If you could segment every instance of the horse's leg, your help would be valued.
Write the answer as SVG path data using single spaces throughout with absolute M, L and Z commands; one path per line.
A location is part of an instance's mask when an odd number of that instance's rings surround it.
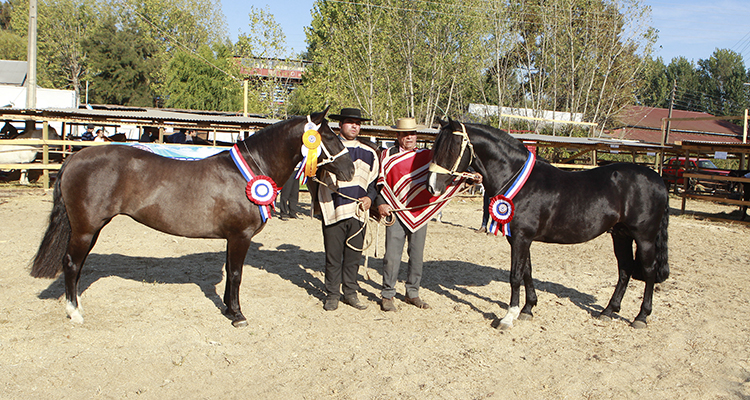
M 526 264 L 523 269 L 524 270 L 523 277 L 525 292 L 526 302 L 519 315 L 518 320 L 531 320 L 533 317 L 532 309 L 537 303 L 537 298 L 533 282 L 532 273 L 532 269 L 530 257 L 530 251 L 526 259 Z
M 227 240 L 226 272 L 227 272 L 224 302 L 226 306 L 225 314 L 231 319 L 233 327 L 243 327 L 248 325 L 247 321 L 241 311 L 239 300 L 239 290 L 241 282 L 244 262 L 246 255 L 250 245 L 250 239 L 246 238 L 236 238 Z
M 23 169 L 20 173 L 19 184 L 27 186 L 30 185 L 30 182 L 28 178 L 28 171 L 27 169 Z
M 66 301 L 66 312 L 72 322 L 83 323 L 83 311 L 78 290 L 78 285 L 80 278 L 83 265 L 98 236 L 98 232 L 95 234 L 83 234 L 72 232 L 71 237 L 66 254 L 63 261 L 63 267 L 65 283 Z
M 520 313 L 520 287 L 526 273 L 525 269 L 530 265 L 529 255 L 531 242 L 517 237 L 513 237 L 508 239 L 511 245 L 511 269 L 510 273 L 511 299 L 509 304 L 509 308 L 505 316 L 501 319 L 499 329 L 508 329 L 512 327 L 513 321 L 519 317 Z
M 656 255 L 656 249 L 654 243 L 636 240 L 637 245 L 636 252 L 636 263 L 640 262 L 644 271 L 644 278 L 645 286 L 643 299 L 639 314 L 636 317 L 631 324 L 632 328 L 641 329 L 647 327 L 647 317 L 652 313 L 652 306 L 653 292 L 656 275 L 656 269 L 655 265 Z
M 632 247 L 633 243 L 633 239 L 626 234 L 619 232 L 616 227 L 612 233 L 614 250 L 618 263 L 618 280 L 613 294 L 607 306 L 599 316 L 599 320 L 611 321 L 613 313 L 619 312 L 621 308 L 621 302 L 626 290 L 635 265 Z

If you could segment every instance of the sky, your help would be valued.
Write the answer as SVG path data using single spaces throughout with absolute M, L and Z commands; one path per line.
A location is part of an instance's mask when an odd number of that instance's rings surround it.
M 750 0 L 641 0 L 643 4 L 651 7 L 652 26 L 659 30 L 659 38 L 655 47 L 655 56 L 661 56 L 667 65 L 673 58 L 682 56 L 694 62 L 709 58 L 717 48 L 734 50 L 743 56 L 746 67 L 750 67 Z M 315 0 L 220 0 L 224 14 L 227 18 L 229 38 L 235 42 L 239 32 L 248 32 L 248 15 L 252 6 L 259 8 L 268 8 L 276 22 L 280 24 L 286 36 L 286 42 L 291 54 L 296 55 L 306 49 L 304 28 L 311 23 L 311 10 Z

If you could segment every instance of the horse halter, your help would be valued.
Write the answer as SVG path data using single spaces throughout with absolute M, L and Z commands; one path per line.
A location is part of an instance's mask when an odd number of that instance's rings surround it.
M 332 163 L 337 159 L 347 154 L 348 154 L 348 149 L 344 145 L 342 150 L 338 154 L 332 155 L 323 142 L 321 136 L 320 148 L 321 146 L 322 151 L 325 155 L 324 160 L 317 163 L 317 167 L 319 167 L 327 164 Z M 312 123 L 311 120 L 310 115 L 307 116 L 308 123 Z M 320 129 L 320 125 L 318 125 L 316 130 Z
M 461 176 L 468 177 L 472 174 L 462 173 L 458 173 L 456 172 L 461 161 L 468 146 L 471 152 L 470 164 L 474 160 L 475 154 L 472 143 L 470 141 L 464 125 L 465 124 L 461 123 L 462 131 L 452 131 L 452 135 L 457 135 L 462 137 L 460 153 L 450 171 L 449 170 L 435 163 L 434 161 L 429 164 L 428 171 L 441 174 L 447 174 L 453 176 Z

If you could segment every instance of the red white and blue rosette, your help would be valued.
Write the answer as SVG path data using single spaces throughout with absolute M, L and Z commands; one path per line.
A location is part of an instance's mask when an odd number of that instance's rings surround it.
M 257 175 L 249 181 L 246 187 L 246 193 L 248 198 L 254 203 L 263 206 L 273 204 L 278 190 L 271 178 L 261 175 Z
M 503 195 L 497 195 L 490 200 L 489 209 L 489 213 L 492 220 L 489 225 L 488 229 L 490 233 L 497 235 L 501 229 L 509 223 L 513 219 L 514 211 L 514 206 L 512 200 Z
M 263 175 L 255 175 L 252 171 L 244 158 L 241 154 L 237 145 L 235 144 L 230 151 L 231 157 L 243 176 L 248 182 L 246 189 L 246 195 L 254 204 L 258 205 L 261 218 L 264 223 L 271 218 L 273 205 L 274 200 L 278 191 L 277 187 L 271 178 Z

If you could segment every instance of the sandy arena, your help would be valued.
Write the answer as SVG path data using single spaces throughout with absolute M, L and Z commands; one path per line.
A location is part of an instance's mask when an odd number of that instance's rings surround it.
M 73 324 L 65 317 L 63 281 L 30 278 L 28 265 L 41 240 L 51 207 L 51 192 L 0 190 L 0 399 L 215 399 L 651 399 L 750 399 L 750 229 L 745 225 L 701 220 L 677 214 L 680 199 L 673 197 L 669 233 L 671 277 L 655 291 L 653 313 L 645 331 L 629 327 L 640 306 L 643 282 L 631 282 L 618 319 L 606 324 L 593 317 L 606 306 L 616 282 L 617 270 L 609 234 L 580 245 L 533 244 L 531 251 L 539 303 L 532 321 L 517 321 L 510 332 L 494 329 L 509 305 L 510 248 L 505 239 L 475 233 L 481 219 L 481 197 L 454 201 L 444 210 L 443 223 L 432 221 L 428 228 L 422 296 L 434 308 L 422 311 L 403 302 L 403 279 L 399 284 L 398 313 L 383 313 L 376 302 L 380 292 L 384 231 L 367 251 L 369 266 L 361 268 L 361 296 L 370 306 L 363 312 L 343 304 L 334 313 L 322 309 L 324 253 L 319 221 L 309 218 L 285 221 L 273 219 L 255 239 L 245 263 L 240 302 L 250 327 L 236 330 L 222 313 L 225 241 L 181 238 L 162 234 L 120 215 L 105 227 L 84 268 L 81 284 L 85 323 Z M 689 201 L 687 209 L 731 213 L 736 208 Z M 309 195 L 302 193 L 301 204 L 309 211 Z

